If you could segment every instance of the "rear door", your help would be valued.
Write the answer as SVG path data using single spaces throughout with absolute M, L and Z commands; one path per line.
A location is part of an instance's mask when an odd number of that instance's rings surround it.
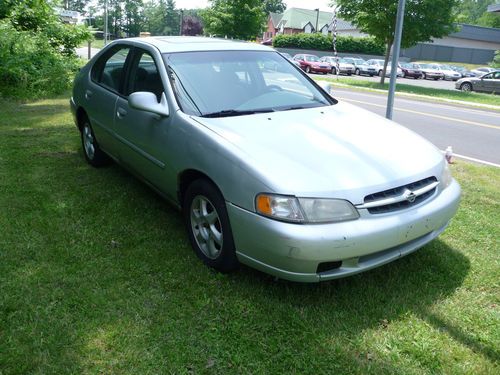
M 118 45 L 108 51 L 96 61 L 90 73 L 91 78 L 84 94 L 85 98 L 85 103 L 84 107 L 87 111 L 95 135 L 100 147 L 113 157 L 117 158 L 117 143 L 113 133 L 115 110 L 117 100 L 123 92 L 123 86 L 126 68 L 130 57 L 131 46 L 125 45 Z

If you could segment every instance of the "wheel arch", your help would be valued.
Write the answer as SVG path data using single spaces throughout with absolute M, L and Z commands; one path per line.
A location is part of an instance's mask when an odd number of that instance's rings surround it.
M 80 107 L 79 106 L 76 112 L 77 125 L 79 130 L 81 131 L 84 121 L 89 119 L 87 114 L 84 108 Z
M 201 179 L 206 180 L 215 186 L 223 198 L 224 196 L 216 182 L 206 174 L 198 170 L 194 169 L 187 169 L 178 174 L 177 183 L 177 196 L 179 203 L 180 207 L 182 207 L 184 203 L 184 199 L 186 191 L 190 184 L 196 180 Z

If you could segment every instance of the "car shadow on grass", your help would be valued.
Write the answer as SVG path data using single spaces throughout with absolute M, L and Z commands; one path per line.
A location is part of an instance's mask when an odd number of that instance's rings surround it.
M 10 211 L 12 223 L 4 233 L 3 273 L 1 277 L 5 298 L 0 301 L 1 340 L 5 341 L 3 367 L 20 372 L 86 372 L 173 373 L 310 372 L 375 372 L 398 373 L 398 364 L 381 357 L 362 340 L 365 332 L 384 329 L 409 315 L 415 315 L 435 326 L 443 326 L 461 343 L 488 356 L 496 354 L 493 349 L 477 343 L 458 327 L 431 316 L 430 309 L 454 293 L 462 284 L 470 269 L 470 261 L 439 238 L 415 253 L 385 266 L 353 277 L 317 284 L 304 284 L 282 281 L 246 267 L 230 275 L 222 275 L 207 268 L 197 259 L 189 245 L 180 214 L 144 184 L 116 165 L 95 170 L 84 163 L 81 153 L 54 150 L 42 145 L 31 150 L 36 159 L 18 162 L 21 173 L 8 186 L 6 200 L 20 196 L 13 184 L 22 186 L 24 202 Z M 80 146 L 76 139 L 65 141 L 67 128 L 61 135 L 71 151 Z M 436 372 L 433 364 L 420 361 L 421 368 Z

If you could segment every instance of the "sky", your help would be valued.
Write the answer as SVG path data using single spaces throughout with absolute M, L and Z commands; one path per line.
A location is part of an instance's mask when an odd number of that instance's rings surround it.
M 320 10 L 331 11 L 328 5 L 332 0 L 285 0 L 284 3 L 286 3 L 288 8 L 295 7 L 299 8 L 314 9 L 319 8 Z M 187 9 L 198 8 L 204 8 L 208 6 L 208 0 L 176 0 L 175 2 L 177 8 Z

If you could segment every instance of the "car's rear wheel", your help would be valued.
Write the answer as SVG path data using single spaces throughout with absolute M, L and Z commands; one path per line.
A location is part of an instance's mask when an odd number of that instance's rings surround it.
M 110 159 L 101 149 L 98 144 L 95 135 L 88 119 L 89 118 L 84 118 L 82 122 L 81 129 L 81 138 L 83 150 L 86 161 L 90 164 L 95 167 L 99 167 L 108 164 Z
M 462 83 L 459 90 L 468 92 L 472 91 L 472 85 L 468 82 L 464 82 L 466 83 Z
M 383 70 L 379 70 L 378 72 L 378 76 L 381 77 L 382 77 L 383 73 Z
M 425 73 L 423 73 L 422 77 L 424 80 L 428 78 L 427 77 Z
M 184 216 L 190 242 L 198 257 L 207 265 L 221 272 L 229 272 L 235 270 L 239 264 L 235 252 L 235 247 L 224 198 L 217 188 L 207 180 L 199 179 L 190 184 L 184 196 L 183 209 Z
M 359 76 L 360 74 L 360 69 L 357 68 L 355 71 L 355 74 Z

